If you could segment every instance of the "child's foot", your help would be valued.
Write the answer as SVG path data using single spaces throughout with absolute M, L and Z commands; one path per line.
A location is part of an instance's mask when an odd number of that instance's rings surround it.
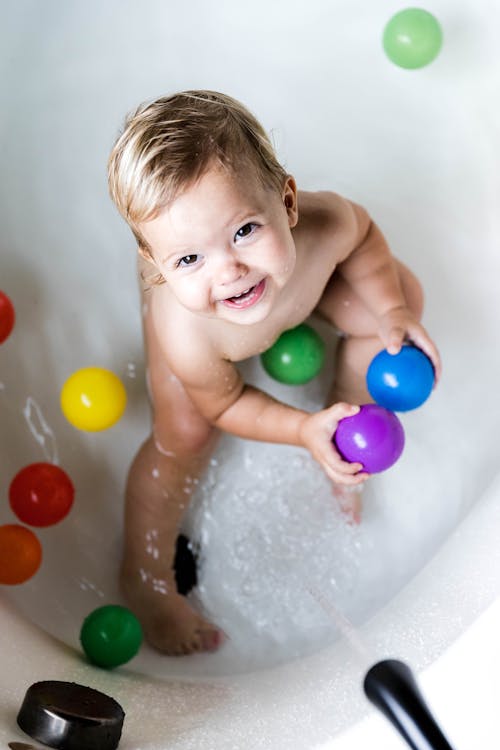
M 362 489 L 363 485 L 348 486 L 334 483 L 332 492 L 334 497 L 337 501 L 341 510 L 347 517 L 351 523 L 358 524 L 361 522 L 362 501 Z
M 224 633 L 193 611 L 185 597 L 177 593 L 173 573 L 159 581 L 155 579 L 148 580 L 147 575 L 139 576 L 136 571 L 131 575 L 122 569 L 121 583 L 123 592 L 132 609 L 138 617 L 143 628 L 145 638 L 152 647 L 168 655 L 185 655 L 198 652 L 217 650 L 224 640 Z

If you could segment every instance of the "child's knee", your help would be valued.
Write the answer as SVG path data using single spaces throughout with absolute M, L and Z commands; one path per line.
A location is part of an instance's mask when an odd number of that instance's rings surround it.
M 166 422 L 160 417 L 155 418 L 153 434 L 157 450 L 167 455 L 184 456 L 197 456 L 204 453 L 213 447 L 218 433 L 217 429 L 207 421 L 202 419 L 194 419 L 181 415 L 177 418 L 171 416 Z

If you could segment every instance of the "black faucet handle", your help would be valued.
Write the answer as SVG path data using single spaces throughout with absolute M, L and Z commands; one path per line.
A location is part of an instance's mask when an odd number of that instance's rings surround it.
M 453 750 L 432 715 L 421 693 L 411 670 L 407 665 L 400 661 L 392 659 L 377 662 L 366 674 L 363 687 L 365 694 L 374 706 L 380 710 L 399 732 L 412 750 Z

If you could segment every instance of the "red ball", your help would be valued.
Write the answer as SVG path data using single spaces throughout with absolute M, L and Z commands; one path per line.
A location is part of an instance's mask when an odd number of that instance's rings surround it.
M 74 488 L 73 484 L 65 472 L 55 464 L 39 462 L 31 464 L 20 470 L 11 482 L 9 490 L 9 499 L 11 508 L 18 518 L 25 523 L 37 527 L 45 527 L 58 523 L 69 513 L 74 499 Z
M 10 334 L 14 326 L 15 316 L 14 306 L 9 298 L 4 292 L 0 291 L 0 344 L 6 340 Z

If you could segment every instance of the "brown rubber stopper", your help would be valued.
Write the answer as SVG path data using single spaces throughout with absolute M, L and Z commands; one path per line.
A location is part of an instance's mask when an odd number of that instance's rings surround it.
M 32 738 L 52 747 L 62 750 L 115 750 L 119 744 L 125 715 L 120 705 L 112 698 L 92 688 L 69 682 L 53 681 L 36 682 L 28 689 L 17 718 L 18 726 Z

